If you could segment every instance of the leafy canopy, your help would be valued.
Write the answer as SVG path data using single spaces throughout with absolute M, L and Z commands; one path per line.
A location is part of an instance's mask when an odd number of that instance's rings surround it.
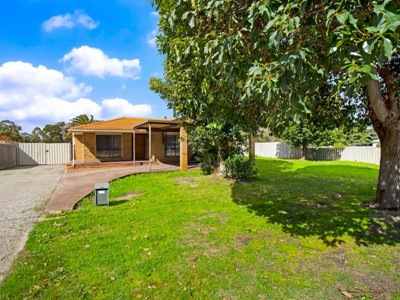
M 378 78 L 375 70 L 390 59 L 399 46 L 399 36 L 398 27 L 400 23 L 399 1 L 323 1 L 297 0 L 293 1 L 261 0 L 256 1 L 200 0 L 154 0 L 155 4 L 160 15 L 158 45 L 160 52 L 165 55 L 165 87 L 163 95 L 177 114 L 196 120 L 215 121 L 221 119 L 230 120 L 250 131 L 255 131 L 258 126 L 288 117 L 298 119 L 305 113 L 313 112 L 310 104 L 322 98 L 331 98 L 330 102 L 345 112 L 346 117 L 353 120 L 362 115 L 357 110 L 365 111 L 366 103 L 354 102 L 346 103 L 345 93 L 353 96 L 363 88 L 368 80 Z M 324 89 L 328 81 L 334 81 L 328 94 Z M 330 117 L 326 116 L 325 120 L 329 123 Z M 332 109 L 333 114 L 340 109 Z

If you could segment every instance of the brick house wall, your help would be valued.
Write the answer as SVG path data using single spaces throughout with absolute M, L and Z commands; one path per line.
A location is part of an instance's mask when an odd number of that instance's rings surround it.
M 101 157 L 102 158 L 96 157 L 96 133 L 83 132 L 82 134 L 74 134 L 74 144 L 75 160 L 87 163 L 103 162 L 124 161 L 133 161 L 133 152 L 132 133 L 123 133 L 122 136 L 122 157 L 107 158 Z M 163 139 L 163 132 L 152 132 L 152 156 L 157 161 L 168 163 L 179 163 L 179 157 L 165 157 L 165 147 Z M 148 138 L 146 135 L 145 142 L 145 159 L 148 160 Z

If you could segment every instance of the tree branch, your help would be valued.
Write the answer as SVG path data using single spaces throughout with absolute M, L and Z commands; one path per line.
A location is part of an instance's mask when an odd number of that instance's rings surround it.
M 379 121 L 383 123 L 384 123 L 386 119 L 388 116 L 389 112 L 384 102 L 380 91 L 379 82 L 376 80 L 371 79 L 367 83 L 367 87 L 368 97 L 371 107 Z

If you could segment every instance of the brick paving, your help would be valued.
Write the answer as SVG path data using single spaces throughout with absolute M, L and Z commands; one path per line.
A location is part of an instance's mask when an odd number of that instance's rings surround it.
M 110 168 L 104 168 L 106 169 L 99 168 L 86 170 L 81 170 L 78 172 L 68 172 L 64 173 L 61 179 L 46 206 L 45 211 L 50 212 L 65 210 L 72 210 L 77 202 L 84 197 L 89 194 L 94 190 L 94 184 L 100 182 L 109 182 L 118 178 L 127 176 L 133 174 L 147 173 L 150 172 L 148 163 L 143 165 L 138 165 L 126 167 Z M 179 166 L 163 164 L 151 165 L 151 172 L 156 172 L 175 171 L 180 170 Z

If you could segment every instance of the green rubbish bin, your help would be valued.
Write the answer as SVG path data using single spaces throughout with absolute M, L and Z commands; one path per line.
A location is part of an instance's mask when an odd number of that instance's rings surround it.
M 103 205 L 109 205 L 109 183 L 107 182 L 103 183 L 95 183 L 95 204 L 96 206 Z

